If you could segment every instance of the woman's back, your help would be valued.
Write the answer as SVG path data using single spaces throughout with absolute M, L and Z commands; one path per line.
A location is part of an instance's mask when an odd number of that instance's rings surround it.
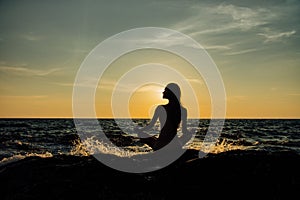
M 166 118 L 164 122 L 161 122 L 161 129 L 160 134 L 158 139 L 163 141 L 167 143 L 171 141 L 177 133 L 177 130 L 179 126 L 181 119 L 181 108 L 175 107 L 169 104 L 161 106 L 164 108 L 166 114 Z

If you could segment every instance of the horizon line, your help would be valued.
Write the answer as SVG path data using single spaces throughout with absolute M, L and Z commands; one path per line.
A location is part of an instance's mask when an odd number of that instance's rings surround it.
M 110 117 L 97 117 L 99 118 L 87 117 L 78 118 L 72 117 L 0 117 L 0 121 L 2 119 L 152 119 L 149 117 L 134 117 L 130 118 L 126 117 L 122 118 L 123 117 L 118 118 Z M 208 120 L 215 119 L 253 119 L 291 119 L 296 119 L 294 120 L 300 119 L 300 117 L 233 117 L 217 118 L 201 117 L 197 118 L 193 117 L 188 117 L 188 119 L 201 119 L 205 120 L 210 119 Z

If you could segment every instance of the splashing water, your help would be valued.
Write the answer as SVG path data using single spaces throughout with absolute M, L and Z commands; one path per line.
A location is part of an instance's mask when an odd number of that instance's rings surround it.
M 102 154 L 112 154 L 121 157 L 129 157 L 140 154 L 144 154 L 148 152 L 150 150 L 146 148 L 148 147 L 143 146 L 141 147 L 137 146 L 133 146 L 121 147 L 113 146 L 98 139 L 97 139 L 93 136 L 81 141 L 79 140 L 74 143 L 75 144 L 73 149 L 71 150 L 70 155 L 76 155 L 87 156 L 101 153 Z
M 131 146 L 127 146 L 121 147 L 113 146 L 102 141 L 97 139 L 93 136 L 94 137 L 87 138 L 83 141 L 78 140 L 74 144 L 74 148 L 71 150 L 70 155 L 74 155 L 87 156 L 100 153 L 103 154 L 112 154 L 121 157 L 129 157 L 140 154 L 145 154 L 153 150 L 149 146 L 145 144 L 141 146 L 140 144 L 132 144 Z M 231 142 L 224 138 L 218 140 L 215 145 L 214 145 L 209 149 L 204 147 L 202 140 L 196 139 L 186 144 L 183 148 L 188 149 L 201 150 L 206 153 L 211 153 L 215 154 L 235 150 L 245 150 L 250 147 L 247 147 L 242 145 L 238 145 Z
M 245 150 L 247 147 L 241 145 L 237 145 L 229 142 L 225 139 L 221 140 L 221 142 L 217 142 L 216 145 L 213 146 L 211 150 L 210 148 L 210 153 L 215 153 L 215 154 L 224 152 L 228 151 L 237 150 Z
M 210 145 L 204 146 L 203 141 L 197 140 L 199 141 L 194 141 L 187 144 L 184 148 L 189 149 L 201 150 L 202 151 L 205 153 L 211 153 L 216 154 L 228 151 L 237 150 L 245 150 L 251 147 L 248 147 L 241 145 L 234 144 L 230 142 L 226 139 L 225 138 L 223 139 L 219 139 L 214 146 L 213 144 L 211 148 Z M 210 148 L 206 147 L 209 146 Z

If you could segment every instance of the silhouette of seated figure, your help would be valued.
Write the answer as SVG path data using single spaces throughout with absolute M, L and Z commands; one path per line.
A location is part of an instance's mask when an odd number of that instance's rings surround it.
M 164 105 L 158 105 L 155 110 L 154 114 L 148 125 L 142 128 L 134 128 L 140 138 L 140 141 L 150 146 L 154 151 L 160 149 L 170 143 L 174 139 L 176 144 L 178 144 L 178 147 L 181 147 L 187 143 L 191 139 L 192 135 L 187 129 L 187 109 L 182 106 L 180 101 L 181 93 L 180 87 L 174 83 L 169 83 L 165 88 L 163 94 L 163 99 L 168 99 L 168 103 Z M 146 132 L 152 128 L 155 124 L 159 119 L 160 127 L 160 133 L 158 137 L 152 136 L 147 133 Z M 177 131 L 180 126 L 181 125 L 183 135 L 179 138 L 177 135 Z

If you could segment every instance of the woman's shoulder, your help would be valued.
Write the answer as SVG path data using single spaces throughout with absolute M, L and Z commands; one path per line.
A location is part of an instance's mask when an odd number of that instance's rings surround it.
M 161 104 L 162 105 L 158 105 L 157 104 L 156 109 L 160 109 L 164 108 L 165 105 Z
M 182 117 L 187 116 L 187 109 L 185 107 L 181 106 L 181 116 L 184 116 Z
M 156 109 L 154 110 L 159 111 L 165 111 L 165 105 L 157 105 Z
M 181 112 L 187 112 L 187 109 L 185 107 L 181 106 Z

